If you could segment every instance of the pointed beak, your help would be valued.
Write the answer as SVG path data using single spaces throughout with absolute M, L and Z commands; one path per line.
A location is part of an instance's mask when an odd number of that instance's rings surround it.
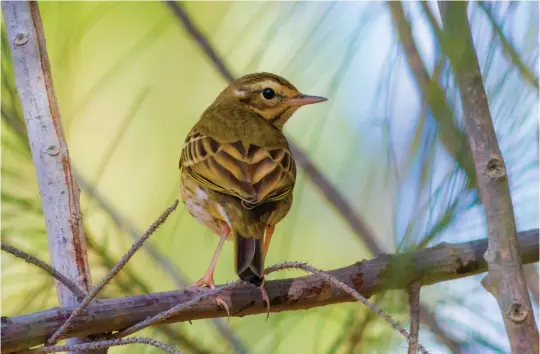
M 317 103 L 327 101 L 327 98 L 319 96 L 313 96 L 301 94 L 297 96 L 289 99 L 288 101 L 291 106 L 300 106 Z

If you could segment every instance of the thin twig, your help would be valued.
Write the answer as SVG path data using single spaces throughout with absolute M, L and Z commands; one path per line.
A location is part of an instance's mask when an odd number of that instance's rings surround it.
M 56 343 L 64 332 L 68 330 L 74 318 L 84 310 L 88 305 L 103 288 L 125 265 L 134 254 L 143 244 L 166 220 L 171 213 L 175 210 L 179 202 L 177 198 L 172 205 L 160 216 L 140 238 L 111 270 L 107 274 L 101 282 L 95 287 L 94 287 L 90 293 L 57 331 L 47 340 L 47 344 L 52 345 Z
M 301 269 L 307 272 L 309 272 L 317 276 L 327 282 L 342 290 L 356 299 L 376 313 L 380 317 L 381 317 L 386 321 L 397 331 L 405 337 L 409 342 L 412 340 L 407 330 L 403 327 L 383 310 L 376 305 L 370 302 L 353 288 L 329 274 L 319 270 L 309 264 L 300 262 L 285 262 L 268 268 L 264 273 L 269 273 L 281 270 L 290 269 Z M 427 350 L 422 345 L 417 342 L 419 351 L 423 354 L 428 354 Z
M 22 352 L 19 354 L 42 353 L 51 353 L 68 351 L 77 352 L 86 352 L 90 350 L 103 349 L 115 346 L 120 346 L 134 344 L 144 344 L 156 347 L 172 354 L 183 354 L 181 352 L 164 343 L 155 340 L 150 338 L 140 337 L 135 337 L 133 338 L 97 341 L 88 343 L 74 345 L 52 346 L 47 346 Z
M 409 341 L 408 354 L 416 354 L 418 347 L 419 330 L 420 312 L 420 291 L 421 287 L 418 283 L 414 283 L 411 287 L 408 292 L 409 297 L 410 313 L 410 337 Z
M 15 256 L 22 259 L 28 263 L 35 265 L 49 274 L 59 281 L 77 296 L 81 300 L 88 294 L 64 275 L 45 262 L 12 246 L 2 242 L 1 245 L 1 250 L 2 250 Z

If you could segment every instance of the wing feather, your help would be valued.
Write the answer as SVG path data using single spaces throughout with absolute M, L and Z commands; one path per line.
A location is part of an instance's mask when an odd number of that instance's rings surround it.
M 267 148 L 251 144 L 245 145 L 241 141 L 227 142 L 220 142 L 212 137 L 206 136 L 194 130 L 187 137 L 180 157 L 180 168 L 185 170 L 198 182 L 207 188 L 222 193 L 238 197 L 251 206 L 257 205 L 269 201 L 277 201 L 287 198 L 292 192 L 296 176 L 296 169 L 293 157 L 287 147 L 279 147 Z

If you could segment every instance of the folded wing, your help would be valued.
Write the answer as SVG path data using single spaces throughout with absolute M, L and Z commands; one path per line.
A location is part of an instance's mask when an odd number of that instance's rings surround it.
M 244 206 L 250 208 L 265 202 L 283 200 L 292 193 L 296 174 L 296 168 L 291 152 L 285 147 L 269 148 L 248 144 L 244 144 L 240 141 L 221 143 L 212 137 L 206 136 L 196 131 L 192 131 L 187 138 L 181 155 L 180 168 L 186 169 L 189 174 L 202 185 L 215 191 L 241 198 Z

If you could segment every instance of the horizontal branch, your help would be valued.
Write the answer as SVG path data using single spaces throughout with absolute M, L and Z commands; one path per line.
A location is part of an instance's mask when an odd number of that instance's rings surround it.
M 354 288 L 366 297 L 385 290 L 406 288 L 415 282 L 423 286 L 480 273 L 488 270 L 483 255 L 487 248 L 487 239 L 457 244 L 441 244 L 434 247 L 414 252 L 396 255 L 382 255 L 374 259 L 356 263 L 350 266 L 327 272 Z M 100 300 L 94 302 L 73 321 L 68 337 L 95 334 L 121 330 L 168 309 L 199 296 L 199 292 L 182 290 L 121 298 Z M 268 281 L 265 285 L 270 301 L 272 312 L 278 312 L 305 309 L 337 303 L 356 301 L 342 290 L 333 288 L 314 275 L 292 279 Z M 56 308 L 32 314 L 14 317 L 2 317 L 1 338 L 2 353 L 25 349 L 42 343 L 62 325 L 75 308 Z M 220 296 L 228 303 L 231 315 L 239 317 L 266 312 L 266 306 L 257 288 L 246 284 L 224 292 Z M 214 299 L 208 298 L 163 322 L 168 323 L 226 316 L 226 312 L 217 306 Z M 524 264 L 537 262 L 539 257 L 538 229 L 519 232 L 519 244 Z

